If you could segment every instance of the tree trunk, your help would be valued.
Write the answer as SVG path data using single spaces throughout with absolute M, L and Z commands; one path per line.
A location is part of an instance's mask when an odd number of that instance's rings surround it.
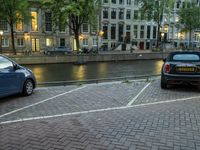
M 159 48 L 161 40 L 159 39 L 161 39 L 160 34 L 160 23 L 158 23 L 157 36 L 157 43 L 156 48 Z
M 79 37 L 79 31 L 77 29 L 76 31 L 74 31 L 76 43 L 77 51 L 78 53 L 80 48 Z
M 12 49 L 15 56 L 16 54 L 15 44 L 14 35 L 14 29 L 13 24 L 10 25 L 11 31 L 11 35 Z
M 189 48 L 192 48 L 191 37 L 192 39 L 192 30 L 190 28 L 189 35 Z

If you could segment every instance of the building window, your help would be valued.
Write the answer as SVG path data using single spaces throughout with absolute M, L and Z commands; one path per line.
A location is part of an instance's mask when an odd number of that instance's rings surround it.
M 155 25 L 153 28 L 153 39 L 156 39 L 157 27 Z
M 126 30 L 129 31 L 131 30 L 131 25 L 126 25 Z
M 116 19 L 116 9 L 114 7 L 111 12 L 111 19 Z
M 0 20 L 0 30 L 7 31 L 8 31 L 8 25 L 6 21 L 4 20 Z
M 82 26 L 83 30 L 81 30 L 85 33 L 88 33 L 89 31 L 88 24 L 86 23 L 85 22 Z
M 140 37 L 141 39 L 144 38 L 144 25 L 141 25 L 140 30 Z
M 119 14 L 119 19 L 124 19 L 124 9 L 120 9 Z
M 139 0 L 134 0 L 134 5 L 137 6 L 139 5 Z
M 36 11 L 32 11 L 31 14 L 32 19 L 31 24 L 31 31 L 38 31 L 38 13 Z
M 93 25 L 92 27 L 91 25 L 91 32 L 93 33 L 97 33 L 97 25 Z
M 124 0 L 119 0 L 119 4 L 122 5 L 124 4 Z
M 124 25 L 123 24 L 119 24 L 118 34 L 118 38 L 120 42 L 123 42 L 124 38 L 123 40 L 124 36 L 123 38 L 124 32 L 123 33 Z
M 134 19 L 137 20 L 138 20 L 138 14 L 139 16 L 138 11 L 139 10 L 134 10 Z
M 9 39 L 7 38 L 2 38 L 2 47 L 9 47 Z
M 65 46 L 65 38 L 60 38 L 60 46 Z
M 134 38 L 135 38 L 139 37 L 137 36 L 138 34 L 138 25 L 134 25 Z
M 23 19 L 21 14 L 17 13 L 16 16 L 18 19 L 17 23 L 16 24 L 16 30 L 19 31 L 23 31 L 23 24 L 22 19 Z
M 116 4 L 116 0 L 111 0 L 112 4 Z
M 83 39 L 83 44 L 84 46 L 88 46 L 88 39 Z
M 46 38 L 46 46 L 48 47 L 52 47 L 53 45 L 53 39 L 51 38 Z
M 111 27 L 111 39 L 114 39 L 112 40 L 116 39 L 116 24 L 112 24 Z
M 151 26 L 147 26 L 147 39 L 150 39 L 151 31 Z
M 130 44 L 131 39 L 130 32 L 131 31 L 127 32 L 126 33 L 126 40 L 125 38 L 126 43 Z
M 52 14 L 49 12 L 45 12 L 45 25 L 46 31 L 52 31 Z
M 93 46 L 96 46 L 97 44 L 97 37 L 93 37 Z
M 139 0 L 134 0 L 134 5 L 137 6 L 139 5 Z
M 115 48 L 116 47 L 116 43 L 111 43 L 111 48 Z
M 108 19 L 108 8 L 104 8 L 103 11 L 103 17 L 104 19 Z
M 105 0 L 102 2 L 107 3 L 108 3 L 108 0 Z
M 18 38 L 17 41 L 17 46 L 19 47 L 23 47 L 24 45 L 24 39 L 22 38 Z
M 131 0 L 127 0 L 127 5 L 131 5 Z
M 176 8 L 179 9 L 180 7 L 180 2 L 177 2 L 176 4 Z
M 131 19 L 131 10 L 127 10 L 126 17 L 126 19 Z
M 108 24 L 104 24 L 103 27 L 103 33 L 104 31 L 103 37 L 104 39 L 108 39 Z

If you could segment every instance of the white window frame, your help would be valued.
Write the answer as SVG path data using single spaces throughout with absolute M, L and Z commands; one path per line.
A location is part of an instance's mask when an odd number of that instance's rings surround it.
M 82 32 L 85 33 L 89 33 L 89 25 L 87 23 L 83 23 L 82 28 Z M 86 27 L 87 25 L 87 31 L 85 30 L 84 32 L 84 25 Z
M 2 47 L 9 47 L 9 39 L 7 38 L 2 38 Z M 7 42 L 6 43 L 6 41 L 7 41 Z
M 83 46 L 88 46 L 88 39 L 83 39 Z
M 24 47 L 24 42 L 25 42 L 24 38 L 17 38 L 17 46 L 20 47 Z M 18 40 L 20 40 L 19 44 L 18 41 Z M 22 41 L 23 41 L 23 42 L 22 43 Z

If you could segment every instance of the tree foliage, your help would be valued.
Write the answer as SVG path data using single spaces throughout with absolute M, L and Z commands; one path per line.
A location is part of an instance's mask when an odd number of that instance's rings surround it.
M 29 17 L 28 8 L 28 1 L 26 0 L 0 0 L 0 17 L 1 19 L 6 21 L 9 25 L 11 30 L 12 49 L 13 49 L 14 54 L 16 54 L 15 44 L 14 37 L 14 26 L 16 23 L 26 19 Z
M 73 32 L 76 40 L 77 48 L 79 51 L 79 42 L 80 28 L 83 23 L 87 23 L 91 25 L 96 25 L 97 21 L 97 17 L 99 10 L 100 4 L 100 0 L 43 0 L 42 2 L 44 7 L 49 10 L 52 11 L 53 15 L 53 20 L 56 24 L 56 26 L 59 26 L 61 24 L 67 25 Z
M 157 38 L 157 45 L 160 39 L 160 30 L 161 24 L 163 20 L 163 15 L 166 14 L 170 15 L 171 11 L 174 6 L 174 4 L 175 0 L 139 0 L 141 9 L 140 10 L 142 18 L 149 20 L 152 20 L 157 23 L 158 28 L 157 31 L 158 31 Z
M 181 8 L 179 12 L 179 22 L 182 26 L 182 31 L 187 32 L 189 32 L 189 45 L 191 46 L 192 31 L 198 28 L 200 28 L 200 7 L 195 4 L 197 3 L 193 2 L 185 2 L 185 3 L 184 7 Z

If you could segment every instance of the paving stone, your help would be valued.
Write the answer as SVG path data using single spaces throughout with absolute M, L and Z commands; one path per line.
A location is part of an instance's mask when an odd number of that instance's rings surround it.
M 136 149 L 143 150 L 169 150 L 167 149 L 179 150 L 200 149 L 200 102 L 198 98 L 193 100 L 148 105 L 131 107 L 126 107 L 122 109 L 87 113 L 46 119 L 36 120 L 5 124 L 0 124 L 0 150 L 15 149 L 23 150 L 36 149 L 40 150 L 59 149 L 65 150 L 70 149 L 106 150 L 108 149 L 112 150 L 119 149 L 132 150 Z M 0 118 L 0 121 L 5 121 L 22 118 L 61 114 L 82 111 L 86 111 L 94 109 L 99 109 L 126 106 L 131 99 L 148 83 L 142 82 L 140 83 L 132 83 L 128 84 L 120 83 L 110 84 L 90 85 L 85 88 L 43 103 Z M 161 90 L 159 86 L 159 81 L 153 81 L 150 85 L 136 100 L 132 105 L 144 104 L 156 102 L 164 102 L 167 100 L 179 99 L 189 97 L 200 96 L 196 89 L 188 88 L 179 88 L 175 87 L 168 90 Z M 51 96 L 75 89 L 78 86 L 71 86 L 67 87 L 58 87 L 36 90 L 33 96 L 25 98 L 23 97 L 11 97 L 0 102 L 0 115 L 31 104 L 39 101 Z

